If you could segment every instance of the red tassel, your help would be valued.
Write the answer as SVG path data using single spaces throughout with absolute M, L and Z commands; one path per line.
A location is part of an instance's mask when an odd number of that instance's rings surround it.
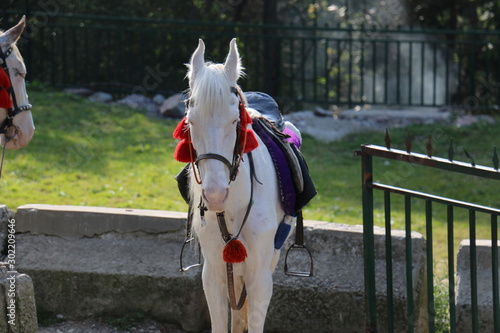
M 252 124 L 252 119 L 250 115 L 246 110 L 243 104 L 244 103 L 240 103 L 240 125 L 241 127 L 246 129 L 246 128 L 248 124 Z
M 9 93 L 5 90 L 0 90 L 0 108 L 2 108 L 7 109 L 12 107 L 12 102 Z
M 8 89 L 10 88 L 10 81 L 5 71 L 6 70 L 0 69 L 0 107 L 3 108 L 7 109 L 12 107 L 12 101 L 9 94 L 7 90 Z
M 194 162 L 196 157 L 196 153 L 193 146 L 191 142 L 186 140 L 183 140 L 178 143 L 174 152 L 174 157 L 177 161 L 187 163 Z
M 247 256 L 247 252 L 245 247 L 240 241 L 236 239 L 233 239 L 228 242 L 224 248 L 223 253 L 223 260 L 227 263 L 233 263 L 231 264 L 244 262 Z
M 173 133 L 173 137 L 176 139 L 185 140 L 189 140 L 189 126 L 186 120 L 186 117 L 184 117 L 179 123 Z
M 255 134 L 252 130 L 248 129 L 246 131 L 246 140 L 245 145 L 243 149 L 243 154 L 247 153 L 258 147 L 259 144 L 255 136 Z

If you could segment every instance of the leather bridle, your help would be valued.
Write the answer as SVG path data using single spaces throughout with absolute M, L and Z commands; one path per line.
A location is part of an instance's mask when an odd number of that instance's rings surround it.
M 199 161 L 203 160 L 212 159 L 217 160 L 221 162 L 228 167 L 229 171 L 229 176 L 230 182 L 234 181 L 238 173 L 238 169 L 241 162 L 243 153 L 242 148 L 240 142 L 240 133 L 239 129 L 241 120 L 240 118 L 236 127 L 236 139 L 233 151 L 232 162 L 231 162 L 225 157 L 219 154 L 211 153 L 202 154 L 197 156 L 194 163 L 197 167 Z M 236 94 L 241 104 L 243 101 L 238 90 L 234 87 L 231 87 L 231 92 Z M 198 177 L 196 170 L 193 164 L 193 170 L 197 184 L 201 184 L 202 182 L 201 177 Z
M 8 136 L 8 131 L 11 127 L 15 127 L 13 120 L 15 116 L 24 111 L 28 111 L 32 109 L 32 105 L 28 104 L 19 106 L 17 100 L 10 76 L 9 69 L 6 60 L 11 54 L 14 48 L 10 47 L 4 53 L 0 46 L 0 60 L 2 60 L 1 66 L 6 73 L 10 83 L 10 88 L 6 90 L 9 94 L 12 101 L 12 107 L 7 109 L 7 117 L 0 126 L 0 134 L 5 134 L 5 141 L 6 143 L 17 135 L 18 132 L 16 127 L 13 136 Z

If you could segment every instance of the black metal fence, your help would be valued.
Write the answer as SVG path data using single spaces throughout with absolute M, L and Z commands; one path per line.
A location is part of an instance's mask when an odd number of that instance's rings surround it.
M 443 170 L 460 174 L 465 176 L 500 181 L 499 159 L 496 147 L 493 151 L 492 159 L 493 167 L 477 165 L 471 157 L 471 163 L 465 163 L 454 160 L 454 149 L 451 143 L 447 159 L 432 156 L 432 145 L 430 141 L 427 145 L 427 155 L 411 152 L 411 139 L 407 139 L 405 150 L 391 148 L 390 138 L 386 135 L 386 147 L 371 145 L 362 145 L 360 151 L 355 152 L 362 157 L 362 182 L 365 268 L 366 332 L 376 332 L 381 319 L 387 324 L 387 332 L 394 332 L 393 326 L 395 311 L 392 297 L 394 290 L 392 264 L 391 231 L 391 203 L 396 195 L 403 197 L 405 236 L 406 247 L 405 251 L 406 261 L 406 304 L 407 332 L 417 332 L 416 310 L 414 290 L 414 274 L 412 264 L 412 233 L 414 221 L 412 213 L 413 201 L 420 200 L 424 202 L 425 210 L 426 270 L 424 287 L 425 291 L 427 325 L 423 330 L 430 332 L 438 332 L 435 302 L 435 263 L 433 235 L 437 231 L 433 213 L 438 205 L 445 207 L 445 218 L 447 258 L 447 321 L 445 330 L 440 329 L 439 332 L 500 332 L 499 270 L 498 261 L 498 224 L 500 209 L 452 199 L 386 184 L 374 182 L 374 178 L 378 177 L 373 168 L 373 159 L 378 158 L 388 161 L 398 161 L 402 163 Z M 470 255 L 467 259 L 470 270 L 470 289 L 464 291 L 469 295 L 470 303 L 470 321 L 457 327 L 459 320 L 457 313 L 457 284 L 455 232 L 456 224 L 455 216 L 458 210 L 465 210 L 468 216 L 468 226 L 470 242 Z M 479 313 L 478 300 L 478 271 L 486 269 L 478 266 L 479 255 L 476 251 L 477 222 L 479 214 L 487 216 L 490 224 L 491 246 L 491 269 L 488 273 L 492 282 L 491 292 L 486 297 L 492 305 L 490 314 Z M 376 275 L 376 264 L 374 246 L 374 192 L 383 193 L 384 224 L 386 237 L 385 245 L 386 289 L 385 305 L 377 304 Z M 479 321 L 486 316 L 491 324 L 484 329 L 484 323 Z M 466 156 L 471 156 L 465 151 Z
M 122 93 L 169 93 L 184 90 L 187 84 L 184 78 L 186 71 L 185 64 L 196 46 L 198 38 L 203 38 L 207 45 L 206 59 L 221 63 L 227 55 L 229 39 L 237 37 L 247 76 L 241 81 L 244 89 L 264 91 L 275 97 L 285 109 L 294 109 L 296 103 L 308 102 L 351 106 L 369 104 L 413 106 L 434 106 L 453 105 L 463 108 L 493 108 L 498 104 L 500 81 L 500 31 L 454 31 L 407 29 L 390 30 L 347 26 L 325 27 L 265 26 L 259 25 L 87 15 L 32 10 L 28 13 L 29 25 L 20 44 L 30 73 L 28 79 L 46 82 L 55 87 L 86 86 Z M 19 20 L 22 11 L 4 10 L 0 28 L 8 28 Z

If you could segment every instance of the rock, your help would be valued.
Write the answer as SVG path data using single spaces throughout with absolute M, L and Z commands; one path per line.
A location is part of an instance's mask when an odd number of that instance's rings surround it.
M 158 105 L 162 105 L 165 100 L 165 97 L 164 96 L 160 94 L 156 94 L 153 98 L 152 101 Z
M 108 93 L 102 92 L 97 92 L 88 97 L 89 102 L 90 101 L 93 102 L 104 103 L 108 103 L 112 101 L 113 99 L 112 95 Z
M 131 94 L 120 100 L 115 103 L 119 105 L 123 105 L 136 109 L 145 109 L 149 112 L 157 112 L 158 107 L 157 106 L 151 99 L 143 95 L 137 94 Z
M 77 95 L 84 97 L 88 97 L 95 93 L 91 90 L 86 88 L 67 88 L 62 91 L 65 93 Z
M 185 105 L 184 103 L 185 95 L 180 93 L 171 96 L 166 99 L 160 107 L 159 111 L 163 116 L 167 117 L 180 118 L 184 117 L 185 111 Z
M 333 117 L 333 112 L 325 109 L 321 107 L 316 107 L 315 112 L 314 110 L 314 115 L 318 116 L 319 117 Z
M 479 122 L 483 122 L 489 124 L 494 124 L 496 120 L 492 117 L 488 115 L 465 115 L 458 118 L 454 121 L 455 126 L 460 127 L 469 126 Z

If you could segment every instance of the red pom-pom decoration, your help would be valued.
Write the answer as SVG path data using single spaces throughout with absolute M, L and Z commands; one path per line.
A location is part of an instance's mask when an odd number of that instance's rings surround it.
M 187 163 L 194 162 L 196 157 L 196 153 L 193 147 L 191 142 L 187 140 L 181 140 L 177 145 L 175 150 L 174 153 L 174 157 L 177 161 Z
M 245 247 L 240 241 L 236 239 L 231 239 L 226 245 L 223 250 L 223 259 L 226 263 L 230 263 L 232 264 L 244 262 L 247 256 L 247 252 Z
M 240 123 L 243 128 L 246 128 L 247 125 L 252 124 L 252 119 L 250 115 L 246 110 L 242 102 L 239 106 L 240 116 Z
M 0 108 L 3 108 L 7 109 L 12 107 L 12 101 L 9 94 L 8 90 L 10 87 L 10 81 L 5 70 L 1 69 L 0 70 Z
M 173 133 L 173 137 L 176 139 L 183 140 L 189 140 L 189 126 L 187 122 L 186 117 L 184 117 L 179 123 Z
M 245 145 L 244 146 L 242 153 L 244 154 L 249 152 L 258 147 L 259 144 L 255 136 L 255 134 L 252 130 L 248 129 L 247 128 L 245 135 L 246 135 L 246 139 L 245 138 L 241 138 L 241 140 L 245 140 L 247 141 L 243 143 L 243 142 L 241 143 Z
M 258 147 L 258 142 L 253 131 L 246 127 L 253 122 L 251 117 L 244 107 L 243 103 L 240 103 L 240 128 L 241 132 L 240 133 L 240 145 L 242 148 L 242 154 L 247 153 Z

